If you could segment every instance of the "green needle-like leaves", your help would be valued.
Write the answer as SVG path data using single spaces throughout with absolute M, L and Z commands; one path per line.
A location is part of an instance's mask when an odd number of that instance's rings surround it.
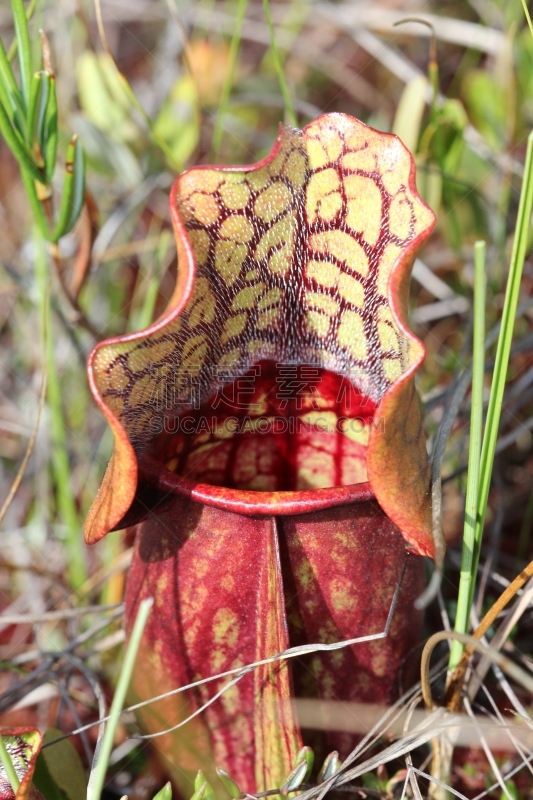
M 42 175 L 27 150 L 26 146 L 13 126 L 9 117 L 5 110 L 4 106 L 0 103 L 0 133 L 4 138 L 8 146 L 22 168 L 30 174 L 34 180 L 42 181 Z
M 47 71 L 41 71 L 34 74 L 31 85 L 30 102 L 28 113 L 28 126 L 29 144 L 33 149 L 34 154 L 40 166 L 44 166 L 44 156 L 43 152 L 45 144 L 44 135 L 44 125 L 50 93 L 50 73 Z
M 508 279 L 503 311 L 501 329 L 497 349 L 491 391 L 487 413 L 486 426 L 481 455 L 476 531 L 473 560 L 473 572 L 477 572 L 483 527 L 487 505 L 501 414 L 503 397 L 506 381 L 520 287 L 527 246 L 533 203 L 533 132 L 528 136 L 528 142 L 523 181 Z M 474 588 L 472 584 L 470 592 L 470 605 L 472 601 Z
M 17 52 L 20 68 L 20 88 L 10 66 L 10 56 L 0 40 L 0 133 L 20 166 L 22 178 L 34 216 L 43 237 L 54 243 L 71 230 L 76 222 L 83 206 L 85 191 L 85 169 L 83 151 L 75 135 L 72 139 L 67 152 L 64 188 L 58 217 L 55 225 L 50 222 L 51 200 L 53 193 L 51 182 L 56 163 L 58 136 L 58 114 L 55 79 L 50 60 L 46 36 L 42 33 L 41 44 L 45 69 L 32 73 L 31 67 L 32 53 L 28 22 L 35 5 L 34 0 L 25 8 L 23 0 L 11 0 L 11 5 L 16 36 L 10 52 Z
M 527 248 L 533 204 L 533 132 L 528 139 L 525 167 L 507 285 L 483 440 L 480 447 L 483 380 L 484 371 L 483 364 L 484 348 L 481 344 L 484 334 L 484 244 L 478 243 L 475 250 L 476 284 L 474 318 L 474 364 L 472 398 L 472 417 L 468 480 L 461 574 L 455 631 L 462 634 L 466 632 L 473 598 L 497 441 L 522 274 Z M 463 647 L 460 638 L 453 644 L 448 668 L 453 669 L 458 663 Z
M 11 0 L 18 51 L 18 55 L 20 67 L 22 95 L 26 108 L 28 108 L 30 96 L 32 72 L 31 65 L 31 48 L 29 32 L 25 7 L 22 0 Z
M 58 130 L 57 123 L 57 101 L 54 75 L 45 70 L 35 74 L 32 83 L 32 90 L 30 104 L 29 128 L 34 155 L 40 167 L 44 169 L 46 181 L 50 184 L 56 161 Z
M 0 39 L 0 101 L 13 126 L 23 139 L 26 131 L 24 106 L 21 94 L 17 85 L 5 50 L 2 42 Z
M 44 159 L 46 179 L 50 182 L 52 178 L 56 162 L 58 137 L 58 114 L 55 75 L 50 75 L 50 81 L 48 99 L 46 107 L 42 132 L 42 147 Z
M 59 238 L 71 230 L 78 218 L 83 204 L 85 187 L 85 168 L 83 150 L 76 134 L 74 135 L 69 145 L 65 167 L 66 171 L 64 183 L 62 200 L 58 219 L 51 237 L 52 242 L 57 242 Z

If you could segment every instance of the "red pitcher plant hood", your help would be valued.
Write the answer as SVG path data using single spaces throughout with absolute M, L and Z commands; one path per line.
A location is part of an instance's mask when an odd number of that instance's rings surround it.
M 434 217 L 415 192 L 413 159 L 396 136 L 380 133 L 343 114 L 323 116 L 301 131 L 282 127 L 274 150 L 264 161 L 247 168 L 193 167 L 176 180 L 169 200 L 178 251 L 178 284 L 163 316 L 144 331 L 103 342 L 89 356 L 91 390 L 113 429 L 116 448 L 86 524 L 86 539 L 93 543 L 113 528 L 137 525 L 135 550 L 126 590 L 126 631 L 130 630 L 143 596 L 156 598 L 132 682 L 140 700 L 206 680 L 193 692 L 168 696 L 142 711 L 142 726 L 152 734 L 172 776 L 186 797 L 198 768 L 215 781 L 214 764 L 228 771 L 243 791 L 254 793 L 282 785 L 303 742 L 291 696 L 389 704 L 397 694 L 398 676 L 409 651 L 416 645 L 422 619 L 412 606 L 423 585 L 423 559 L 410 556 L 390 635 L 289 667 L 286 662 L 264 664 L 226 691 L 221 674 L 269 658 L 293 645 L 337 642 L 382 632 L 407 548 L 416 554 L 432 555 L 428 465 L 414 375 L 424 356 L 423 346 L 405 325 L 410 266 L 416 250 L 433 227 Z M 328 736 L 327 746 L 347 753 L 350 744 Z M 206 703 L 202 717 L 188 717 Z
M 26 727 L 6 728 L 0 727 L 0 735 L 3 739 L 6 750 L 13 763 L 15 771 L 20 782 L 16 791 L 12 788 L 4 767 L 0 764 L 0 800 L 45 800 L 32 782 L 36 764 L 37 757 L 41 749 L 42 741 L 42 735 L 37 729 Z
M 269 514 L 280 516 L 312 512 L 375 497 L 386 515 L 397 525 L 410 549 L 417 554 L 433 556 L 428 463 L 414 376 L 424 357 L 424 348 L 406 324 L 408 287 L 414 254 L 432 230 L 435 216 L 416 193 L 413 157 L 396 136 L 379 132 L 346 115 L 326 114 L 300 130 L 282 126 L 274 149 L 263 161 L 248 167 L 195 167 L 182 174 L 172 187 L 170 206 L 178 254 L 178 280 L 165 313 L 146 330 L 106 340 L 92 351 L 88 367 L 91 391 L 113 430 L 114 452 L 84 528 L 87 542 L 94 543 L 111 530 L 138 522 L 168 491 L 217 508 L 246 515 Z M 265 390 L 257 389 L 254 398 L 262 416 L 279 412 L 283 397 L 274 410 L 268 405 L 268 379 L 280 382 L 280 364 L 299 369 L 312 364 L 324 386 L 316 405 L 300 409 L 309 422 L 319 413 L 323 430 L 319 445 L 311 437 L 295 439 L 283 453 L 293 477 L 283 477 L 277 445 L 261 463 L 250 435 L 236 446 L 227 430 L 196 431 L 183 452 L 183 437 L 168 434 L 169 420 L 199 408 L 228 385 L 253 374 Z M 354 413 L 344 415 L 340 389 L 345 382 L 359 398 L 358 425 L 352 425 Z M 248 431 L 253 433 L 254 415 L 247 414 Z M 208 454 L 214 449 L 219 454 L 217 464 Z

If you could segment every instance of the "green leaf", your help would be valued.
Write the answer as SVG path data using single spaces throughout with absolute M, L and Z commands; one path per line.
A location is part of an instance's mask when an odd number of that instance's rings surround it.
M 132 105 L 111 57 L 106 53 L 96 54 L 86 50 L 77 60 L 76 67 L 77 86 L 81 108 L 92 124 L 118 142 L 132 142 L 139 139 L 139 132 L 132 119 Z
M 41 752 L 37 758 L 33 779 L 35 786 L 47 800 L 71 800 L 66 794 L 57 784 L 52 777 L 49 770 L 45 758 Z
M 78 218 L 84 201 L 85 177 L 85 171 L 83 151 L 77 135 L 73 135 L 67 151 L 65 180 L 64 180 L 62 200 L 58 219 L 50 240 L 56 242 L 64 235 L 71 230 Z
M 520 793 L 516 784 L 512 779 L 505 780 L 505 786 L 508 791 L 509 795 L 515 800 L 520 800 Z M 503 792 L 500 797 L 504 797 Z
M 283 795 L 287 795 L 291 791 L 296 789 L 310 777 L 314 762 L 314 752 L 310 747 L 304 746 L 298 753 L 295 760 L 295 766 L 287 777 L 280 790 Z
M 215 794 L 213 788 L 210 784 L 206 779 L 204 773 L 200 770 L 199 770 L 195 779 L 194 785 L 195 793 L 199 792 L 201 789 L 203 793 L 202 793 L 201 797 L 205 800 L 215 800 Z M 200 800 L 200 798 L 196 798 L 196 800 Z
M 405 87 L 400 98 L 392 128 L 392 132 L 397 135 L 412 153 L 416 153 L 419 139 L 423 115 L 430 87 L 428 79 L 424 76 L 420 75 L 411 80 Z
M 161 107 L 153 124 L 153 133 L 163 141 L 171 152 L 176 163 L 184 166 L 198 145 L 200 133 L 200 123 L 198 97 L 195 84 L 191 76 L 184 76 L 175 82 L 168 95 Z
M 307 770 L 307 764 L 303 762 L 295 767 L 288 775 L 280 790 L 282 795 L 286 796 L 291 791 L 293 791 L 299 787 L 304 781 Z
M 31 69 L 31 48 L 27 18 L 23 0 L 11 0 L 14 22 L 16 38 L 18 46 L 18 56 L 20 67 L 22 96 L 27 110 L 29 103 L 32 70 Z
M 199 788 L 195 790 L 194 794 L 192 795 L 191 800 L 206 800 L 207 796 L 206 791 L 207 793 L 207 786 L 209 785 L 205 781 Z M 196 787 L 196 780 L 195 785 Z
M 54 743 L 64 735 L 60 730 L 52 728 L 47 730 L 43 738 L 43 748 L 38 757 L 33 780 L 36 786 L 48 800 L 78 800 L 85 796 L 87 783 L 85 772 L 80 756 L 69 739 L 63 739 Z
M 157 794 L 153 798 L 153 800 L 172 800 L 172 790 L 171 783 L 167 782 Z
M 326 758 L 317 776 L 317 782 L 320 783 L 328 779 L 340 769 L 341 763 L 338 751 L 331 751 Z
M 465 77 L 463 88 L 465 103 L 473 123 L 492 147 L 499 149 L 505 145 L 508 119 L 508 91 L 488 72 L 484 70 L 473 70 Z
M 377 776 L 373 773 L 369 772 L 362 775 L 361 779 L 364 787 L 378 791 L 382 791 L 382 783 Z
M 311 747 L 307 746 L 303 746 L 298 752 L 295 761 L 295 766 L 296 766 L 304 762 L 307 766 L 307 771 L 304 777 L 304 781 L 308 780 L 312 772 L 313 767 L 314 763 L 314 753 Z
M 92 170 L 118 177 L 124 186 L 132 190 L 137 187 L 144 177 L 136 157 L 128 145 L 116 141 L 100 130 L 87 119 L 82 117 L 77 124 L 77 129 L 84 148 L 84 152 Z
M 241 797 L 242 793 L 238 785 L 235 781 L 225 770 L 217 768 L 216 771 L 222 783 L 232 798 L 236 800 Z

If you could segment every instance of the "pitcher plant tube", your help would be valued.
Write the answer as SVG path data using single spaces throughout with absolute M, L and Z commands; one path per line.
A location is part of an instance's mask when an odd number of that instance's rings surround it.
M 402 663 L 417 642 L 422 618 L 412 603 L 423 587 L 422 555 L 433 556 L 428 461 L 414 376 L 424 357 L 423 346 L 405 324 L 411 261 L 434 225 L 434 215 L 416 193 L 413 158 L 396 136 L 381 133 L 346 115 L 328 113 L 301 130 L 283 126 L 270 156 L 249 167 L 196 167 L 184 172 L 173 185 L 170 206 L 178 254 L 178 284 L 164 314 L 146 330 L 108 340 L 97 346 L 88 360 L 91 391 L 114 431 L 114 453 L 86 523 L 86 539 L 93 544 L 110 530 L 137 525 L 135 551 L 126 593 L 128 631 L 142 599 L 154 595 L 155 603 L 133 679 L 140 700 L 251 663 L 303 642 L 335 642 L 382 631 L 407 550 L 411 553 L 389 637 L 331 653 L 313 654 L 290 667 L 285 661 L 266 665 L 245 676 L 191 722 L 155 740 L 174 779 L 186 794 L 198 768 L 211 781 L 216 766 L 228 771 L 244 792 L 257 792 L 281 786 L 303 741 L 291 696 L 388 703 L 397 695 Z M 170 729 L 215 695 L 228 679 L 221 679 L 145 707 L 140 724 L 153 734 Z M 331 734 L 328 743 L 345 752 L 350 737 Z

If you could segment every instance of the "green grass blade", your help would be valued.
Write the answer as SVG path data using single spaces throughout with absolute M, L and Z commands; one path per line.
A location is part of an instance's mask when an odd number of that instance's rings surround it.
M 48 278 L 48 257 L 45 240 L 37 235 L 36 276 L 40 291 L 39 296 L 42 329 L 49 332 L 47 339 L 47 368 L 48 380 L 47 399 L 49 411 L 50 434 L 52 445 L 51 467 L 56 491 L 57 503 L 59 515 L 66 529 L 65 545 L 67 553 L 69 583 L 74 591 L 86 581 L 87 571 L 84 556 L 82 530 L 72 486 L 72 479 L 64 411 L 62 403 L 62 389 L 60 375 L 58 374 L 53 343 L 50 296 L 46 289 Z
M 2 736 L 0 734 L 0 761 L 2 764 L 9 782 L 15 794 L 19 788 L 20 782 Z
M 248 4 L 248 0 L 238 0 L 237 12 L 235 22 L 235 27 L 230 46 L 228 70 L 227 71 L 215 122 L 212 145 L 212 155 L 213 161 L 217 161 L 224 132 L 223 126 L 223 122 L 226 115 L 234 79 L 237 62 L 240 46 L 242 26 L 246 10 Z
M 293 127 L 297 127 L 297 120 L 289 90 L 286 80 L 283 66 L 276 40 L 270 9 L 269 0 L 263 0 L 263 6 L 266 20 L 269 31 L 272 56 L 282 96 L 284 101 L 286 121 Z
M 153 604 L 153 597 L 140 602 L 139 610 L 131 633 L 129 642 L 125 653 L 124 660 L 117 684 L 100 750 L 97 757 L 97 762 L 91 773 L 87 793 L 87 800 L 100 800 L 105 781 L 106 774 L 113 745 L 116 730 L 124 703 L 144 629 Z
M 527 5 L 526 0 L 521 0 L 524 12 L 530 32 L 533 37 L 533 25 L 529 11 Z
M 481 456 L 479 491 L 473 559 L 473 573 L 477 573 L 483 528 L 487 505 L 502 406 L 520 287 L 527 246 L 530 223 L 533 205 L 533 131 L 528 138 L 525 167 L 507 286 L 502 317 L 501 329 L 497 349 Z M 473 598 L 474 586 L 470 586 L 470 605 Z
M 284 33 L 287 44 L 280 48 L 280 56 L 282 64 L 284 64 L 291 52 L 291 45 L 296 39 L 307 22 L 308 16 L 313 6 L 313 0 L 291 0 L 283 17 L 283 21 L 278 25 L 278 30 Z M 261 61 L 261 68 L 268 64 L 272 65 L 272 54 L 268 50 L 264 55 Z
M 474 252 L 475 277 L 474 298 L 473 362 L 470 435 L 464 530 L 457 610 L 454 631 L 461 633 L 467 633 L 470 611 L 471 586 L 475 581 L 476 573 L 473 567 L 474 546 L 478 497 L 481 447 L 482 441 L 483 401 L 485 355 L 485 307 L 486 297 L 485 242 L 478 241 L 475 245 Z M 458 662 L 464 646 L 457 639 L 453 640 L 448 669 L 453 669 Z
M 25 8 L 22 0 L 11 0 L 12 9 L 14 22 L 20 68 L 22 96 L 25 104 L 27 110 L 29 105 L 31 80 L 32 76 L 31 61 L 31 48 L 27 17 Z

